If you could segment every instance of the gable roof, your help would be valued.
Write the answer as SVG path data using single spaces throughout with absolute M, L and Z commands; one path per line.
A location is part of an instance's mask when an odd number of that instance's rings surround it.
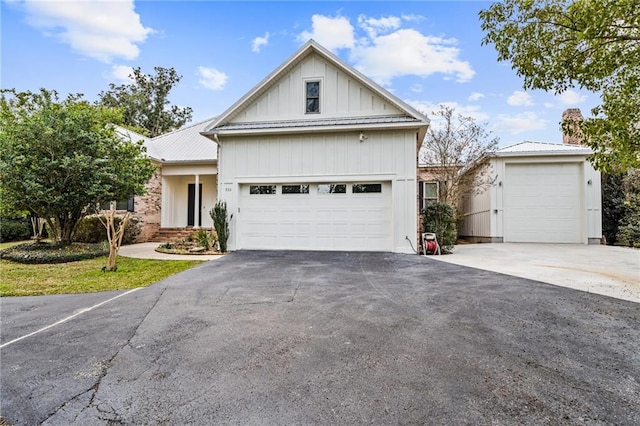
M 207 163 L 217 161 L 217 144 L 211 140 L 201 135 L 202 131 L 217 118 L 213 117 L 208 119 L 156 137 L 148 140 L 145 143 L 149 156 L 162 163 L 170 164 L 173 163 Z
M 592 153 L 592 151 L 589 147 L 539 142 L 525 141 L 520 143 L 505 147 L 496 151 L 494 155 L 498 157 L 511 156 L 544 155 L 569 155 L 573 154 L 578 155 L 588 155 Z
M 430 121 L 427 117 L 374 82 L 313 40 L 309 40 L 296 52 L 223 113 L 203 131 L 203 135 L 214 136 L 223 131 L 230 131 L 236 133 L 265 132 L 283 130 L 294 131 L 298 128 L 339 126 L 377 125 L 384 127 L 392 123 L 402 126 L 407 125 L 417 127 L 424 126 L 424 133 Z M 364 121 L 360 122 L 337 119 L 320 119 L 242 123 L 229 123 L 234 117 L 269 89 L 272 85 L 303 60 L 312 53 L 318 54 L 338 69 L 353 78 L 405 114 L 405 117 L 392 116 L 386 117 L 367 117 L 367 119 L 376 121 Z

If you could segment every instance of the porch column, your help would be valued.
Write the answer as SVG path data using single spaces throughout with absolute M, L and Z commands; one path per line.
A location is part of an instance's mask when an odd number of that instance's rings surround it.
M 200 213 L 200 196 L 199 198 L 200 193 L 199 189 L 200 185 L 200 181 L 199 174 L 195 174 L 195 188 L 194 215 L 194 229 L 199 229 Z

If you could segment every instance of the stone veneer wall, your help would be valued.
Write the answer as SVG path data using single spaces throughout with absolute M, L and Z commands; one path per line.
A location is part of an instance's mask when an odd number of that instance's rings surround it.
M 134 212 L 132 216 L 137 220 L 141 228 L 141 232 L 137 239 L 137 242 L 143 242 L 150 241 L 153 236 L 159 231 L 161 222 L 161 208 L 162 186 L 162 170 L 159 166 L 154 174 L 145 186 L 146 190 L 145 194 L 141 196 L 136 196 L 134 200 Z

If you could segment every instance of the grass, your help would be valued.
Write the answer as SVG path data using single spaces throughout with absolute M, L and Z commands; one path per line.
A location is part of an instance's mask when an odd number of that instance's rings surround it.
M 24 296 L 94 292 L 129 289 L 146 286 L 172 275 L 190 268 L 203 262 L 195 260 L 153 260 L 118 257 L 117 272 L 102 272 L 101 267 L 106 264 L 106 257 L 67 263 L 51 264 L 23 264 L 0 260 L 0 296 Z

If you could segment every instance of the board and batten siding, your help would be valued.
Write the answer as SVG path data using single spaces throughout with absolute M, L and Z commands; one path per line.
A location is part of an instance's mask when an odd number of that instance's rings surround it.
M 533 165 L 574 164 L 579 165 L 580 174 L 576 177 L 580 180 L 581 197 L 580 206 L 576 206 L 579 210 L 583 222 L 582 243 L 597 243 L 602 235 L 601 208 L 601 186 L 600 175 L 584 157 L 576 156 L 556 155 L 558 156 L 532 156 L 491 158 L 490 163 L 489 175 L 493 184 L 482 191 L 463 198 L 460 207 L 464 220 L 460 235 L 473 241 L 488 242 L 503 242 L 505 237 L 505 208 L 506 186 L 507 168 L 511 165 Z M 554 189 L 549 187 L 549 192 Z
M 226 137 L 220 143 L 219 198 L 227 202 L 229 213 L 238 214 L 240 185 L 250 183 L 339 183 L 377 181 L 391 182 L 392 195 L 393 251 L 411 253 L 411 246 L 405 237 L 414 238 L 417 232 L 415 218 L 417 214 L 416 199 L 416 132 L 411 130 L 389 130 L 385 131 L 367 131 L 367 140 L 360 142 L 358 132 L 350 132 L 290 135 Z M 231 219 L 230 227 L 231 233 L 229 243 L 230 250 L 236 249 L 235 220 Z
M 275 120 L 302 120 L 306 119 L 347 117 L 403 115 L 405 114 L 363 85 L 339 69 L 317 54 L 310 54 L 281 78 L 273 83 L 266 91 L 233 118 L 229 123 L 261 122 Z M 320 81 L 320 114 L 305 114 L 305 81 Z

